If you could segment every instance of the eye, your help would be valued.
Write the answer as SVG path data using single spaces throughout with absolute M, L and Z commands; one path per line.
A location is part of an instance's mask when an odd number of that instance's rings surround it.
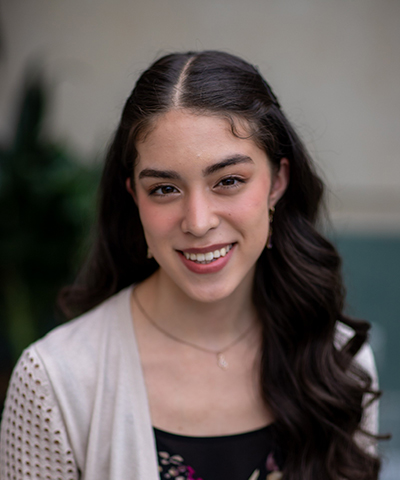
M 157 186 L 150 190 L 149 195 L 158 196 L 165 196 L 176 193 L 179 191 L 173 186 L 169 185 L 159 185 L 161 186 Z
M 229 188 L 236 188 L 245 183 L 245 181 L 243 178 L 235 176 L 230 176 L 221 180 L 217 183 L 216 187 Z

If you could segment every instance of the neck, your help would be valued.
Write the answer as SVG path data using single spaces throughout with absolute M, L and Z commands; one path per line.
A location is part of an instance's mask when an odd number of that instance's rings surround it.
M 219 300 L 208 302 L 195 300 L 186 294 L 167 276 L 159 270 L 136 288 L 135 292 L 142 306 L 155 322 L 165 330 L 185 341 L 193 342 L 212 349 L 217 349 L 223 345 L 227 344 L 248 329 L 251 324 L 256 324 L 256 313 L 251 301 L 251 291 L 252 277 L 236 289 L 231 295 Z

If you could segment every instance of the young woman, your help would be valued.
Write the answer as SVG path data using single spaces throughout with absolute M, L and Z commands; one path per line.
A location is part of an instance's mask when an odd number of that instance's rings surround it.
M 371 350 L 365 342 L 368 324 L 343 318 L 344 294 L 337 251 L 316 229 L 323 189 L 304 146 L 285 117 L 273 92 L 253 66 L 225 52 L 174 53 L 160 59 L 142 74 L 127 102 L 108 154 L 102 180 L 98 231 L 93 250 L 76 284 L 63 292 L 60 302 L 69 317 L 78 316 L 29 347 L 19 361 L 11 381 L 2 424 L 1 443 L 1 478 L 124 479 L 377 479 L 380 463 L 374 452 L 377 427 L 376 374 Z

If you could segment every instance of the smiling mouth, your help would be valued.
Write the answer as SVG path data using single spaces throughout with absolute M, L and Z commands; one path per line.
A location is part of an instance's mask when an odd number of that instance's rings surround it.
M 228 245 L 220 248 L 212 252 L 202 253 L 193 253 L 181 252 L 187 260 L 193 261 L 193 262 L 201 264 L 208 264 L 217 260 L 222 257 L 225 257 L 233 247 L 233 243 Z

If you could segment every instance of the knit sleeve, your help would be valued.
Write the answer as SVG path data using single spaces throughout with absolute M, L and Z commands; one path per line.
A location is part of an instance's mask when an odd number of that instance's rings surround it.
M 31 347 L 23 353 L 13 372 L 8 391 L 2 418 L 0 440 L 0 479 L 78 479 L 79 475 L 77 466 L 70 445 L 67 432 L 52 387 L 42 363 L 34 348 Z

